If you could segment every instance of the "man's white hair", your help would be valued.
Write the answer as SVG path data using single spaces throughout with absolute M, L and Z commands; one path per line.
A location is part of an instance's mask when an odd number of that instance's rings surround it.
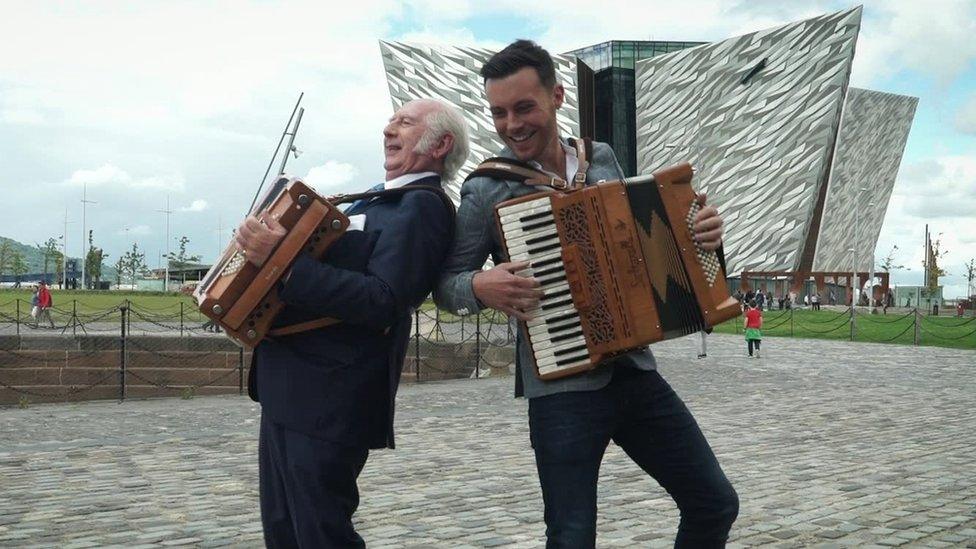
M 440 138 L 446 134 L 452 135 L 454 139 L 453 147 L 444 160 L 444 171 L 442 175 L 444 180 L 452 180 L 469 156 L 469 141 L 467 125 L 460 111 L 455 107 L 443 101 L 435 99 L 424 99 L 437 105 L 425 118 L 426 130 L 415 147 L 414 152 L 426 154 L 434 147 Z

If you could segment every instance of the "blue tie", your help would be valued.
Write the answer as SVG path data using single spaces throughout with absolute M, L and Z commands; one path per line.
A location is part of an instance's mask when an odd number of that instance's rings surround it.
M 358 213 L 365 208 L 372 198 L 362 198 L 353 202 L 344 212 L 345 215 L 353 215 Z M 384 189 L 385 185 L 384 183 L 379 183 L 368 190 L 367 192 L 375 192 Z

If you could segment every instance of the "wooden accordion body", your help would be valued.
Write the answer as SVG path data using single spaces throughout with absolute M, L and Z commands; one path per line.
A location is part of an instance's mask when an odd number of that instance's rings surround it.
M 299 179 L 278 178 L 254 211 L 259 219 L 274 217 L 288 232 L 263 266 L 259 268 L 247 260 L 233 241 L 225 250 L 220 259 L 208 272 L 195 291 L 194 296 L 202 313 L 220 325 L 228 335 L 247 347 L 254 347 L 266 336 L 275 317 L 284 306 L 277 292 L 277 283 L 302 251 L 320 259 L 329 247 L 344 233 L 349 224 L 348 218 Z
M 496 217 L 510 261 L 530 261 L 530 267 L 517 274 L 534 277 L 542 284 L 544 295 L 538 308 L 528 312 L 534 316 L 524 327 L 535 359 L 538 378 L 554 379 L 589 370 L 611 357 L 663 340 L 705 329 L 741 314 L 738 302 L 728 294 L 723 263 L 718 253 L 702 250 L 692 239 L 691 225 L 699 207 L 691 182 L 693 169 L 686 163 L 642 177 L 601 183 L 570 192 L 539 193 L 503 202 L 496 207 Z

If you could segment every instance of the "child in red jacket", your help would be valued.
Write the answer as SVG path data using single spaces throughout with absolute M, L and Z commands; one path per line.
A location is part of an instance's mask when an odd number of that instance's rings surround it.
M 763 318 L 762 317 L 762 312 L 758 309 L 755 301 L 750 301 L 749 308 L 746 312 L 745 334 L 745 338 L 747 342 L 749 356 L 753 357 L 753 346 L 755 346 L 755 357 L 760 358 L 760 347 L 762 335 L 761 330 Z

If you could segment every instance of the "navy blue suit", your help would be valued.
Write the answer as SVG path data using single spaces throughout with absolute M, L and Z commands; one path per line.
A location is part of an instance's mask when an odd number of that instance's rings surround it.
M 393 447 L 394 402 L 410 334 L 412 312 L 432 290 L 453 237 L 453 212 L 432 192 L 416 191 L 395 197 L 378 198 L 350 213 L 366 214 L 364 231 L 348 231 L 331 246 L 322 262 L 304 255 L 294 263 L 290 276 L 279 292 L 286 306 L 275 322 L 276 328 L 325 316 L 341 319 L 341 324 L 266 340 L 256 347 L 249 380 L 249 394 L 263 406 L 260 449 L 262 517 L 268 546 L 355 546 L 363 544 L 350 521 L 359 499 L 355 481 L 371 448 Z M 408 184 L 440 186 L 440 178 L 429 177 Z

